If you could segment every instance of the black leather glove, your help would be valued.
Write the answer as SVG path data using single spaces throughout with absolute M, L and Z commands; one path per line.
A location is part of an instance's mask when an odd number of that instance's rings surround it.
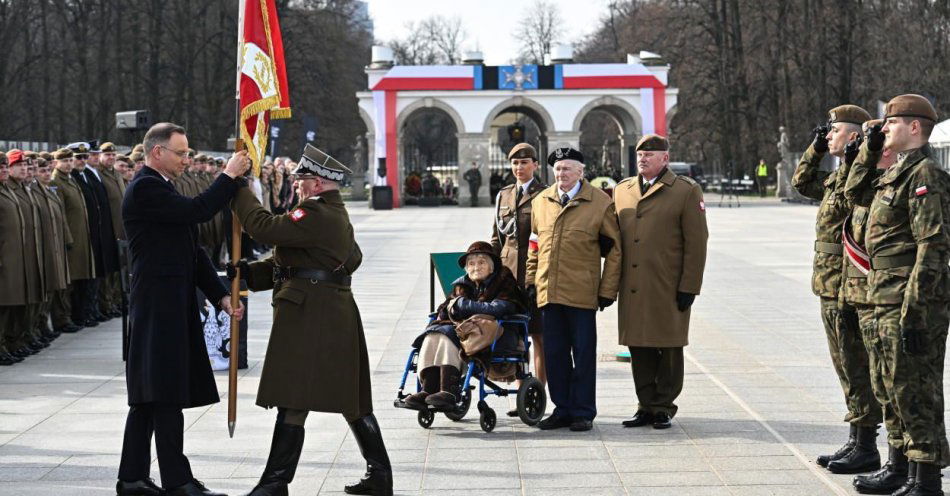
M 908 355 L 916 355 L 921 353 L 925 347 L 924 343 L 923 334 L 920 330 L 914 329 L 902 329 L 901 334 L 901 346 L 904 353 Z
M 821 125 L 813 128 L 813 133 L 814 137 L 813 142 L 813 148 L 816 152 L 823 153 L 828 152 L 828 143 L 826 136 L 831 129 L 826 125 Z
M 682 312 L 688 309 L 693 303 L 695 299 L 696 295 L 690 293 L 680 292 L 678 291 L 676 295 L 677 307 Z
M 610 306 L 614 303 L 614 300 L 612 299 L 599 296 L 598 299 L 598 306 L 600 310 L 601 311 Z
M 537 305 L 537 290 L 535 285 L 530 285 L 525 288 L 525 293 L 529 301 L 535 306 Z
M 859 135 L 857 138 L 851 141 L 846 145 L 845 150 L 845 164 L 851 165 L 857 156 L 860 148 L 860 146 L 863 141 L 863 136 Z
M 236 268 L 240 270 L 240 279 L 246 281 L 248 276 L 249 268 L 248 263 L 246 259 L 242 259 L 238 261 L 236 266 L 230 262 L 227 262 L 225 266 L 226 275 L 229 280 L 233 280 L 236 276 L 237 272 Z
M 867 134 L 867 146 L 870 151 L 882 151 L 886 135 L 882 132 L 883 126 L 882 124 L 876 124 L 871 126 Z

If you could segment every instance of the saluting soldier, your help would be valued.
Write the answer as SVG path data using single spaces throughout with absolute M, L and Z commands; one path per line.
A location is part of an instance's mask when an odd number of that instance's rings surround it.
M 18 344 L 15 340 L 15 318 L 20 307 L 26 306 L 27 292 L 24 253 L 22 246 L 25 233 L 18 200 L 10 187 L 10 172 L 5 153 L 0 152 L 0 239 L 4 240 L 0 244 L 0 366 L 8 366 L 22 361 L 24 357 L 18 351 Z
M 356 485 L 344 487 L 348 494 L 392 495 L 392 471 L 379 426 L 373 414 L 369 365 L 360 314 L 350 289 L 351 275 L 361 264 L 362 255 L 339 190 L 339 184 L 351 171 L 330 156 L 308 144 L 294 173 L 300 204 L 288 214 L 275 215 L 267 211 L 249 188 L 240 189 L 231 206 L 247 233 L 256 241 L 274 246 L 274 257 L 244 266 L 249 288 L 254 291 L 273 290 L 274 320 L 260 381 L 257 404 L 266 408 L 277 407 L 278 413 L 270 454 L 260 481 L 250 494 L 254 496 L 285 495 L 294 475 L 304 441 L 304 424 L 309 411 L 342 413 L 348 423 L 368 466 L 366 476 Z
M 908 461 L 903 451 L 904 446 L 903 431 L 892 396 L 884 380 L 884 350 L 875 319 L 875 306 L 868 294 L 867 275 L 870 269 L 870 259 L 865 248 L 865 235 L 867 230 L 869 206 L 874 194 L 873 182 L 897 161 L 896 153 L 883 147 L 885 137 L 882 131 L 883 119 L 876 119 L 863 124 L 866 140 L 856 139 L 846 146 L 845 160 L 850 166 L 844 191 L 846 200 L 853 209 L 845 225 L 842 239 L 845 257 L 842 287 L 840 293 L 842 307 L 852 306 L 857 314 L 857 324 L 868 353 L 872 389 L 878 402 L 883 408 L 883 421 L 887 432 L 888 460 L 879 471 L 854 477 L 853 484 L 860 493 L 891 494 L 906 482 L 908 470 Z M 842 323 L 854 326 L 854 320 L 847 319 Z M 871 151 L 868 146 L 872 146 L 878 151 Z
M 45 297 L 41 307 L 37 331 L 49 341 L 59 336 L 61 331 L 57 330 L 59 326 L 53 324 L 52 329 L 49 327 L 52 305 L 58 291 L 66 290 L 69 278 L 66 254 L 66 244 L 72 241 L 68 236 L 69 231 L 66 222 L 62 201 L 49 187 L 51 179 L 51 166 L 40 157 L 37 161 L 37 173 L 31 189 L 37 202 L 42 233 L 45 274 Z
M 821 201 L 817 216 L 814 266 L 812 281 L 812 290 L 821 299 L 821 315 L 833 364 L 843 390 L 848 412 L 843 420 L 850 424 L 849 440 L 833 454 L 819 456 L 816 463 L 837 473 L 854 473 L 880 469 L 880 457 L 875 445 L 877 430 L 883 416 L 881 407 L 874 396 L 871 385 L 868 353 L 856 324 L 857 316 L 851 308 L 840 311 L 838 299 L 842 281 L 843 260 L 842 228 L 852 210 L 843 196 L 848 170 L 846 164 L 831 173 L 819 170 L 821 161 L 827 153 L 843 160 L 847 143 L 861 134 L 861 125 L 870 119 L 870 115 L 860 107 L 848 104 L 835 107 L 829 111 L 828 125 L 815 128 L 813 141 L 802 157 L 792 178 L 792 185 L 804 196 Z M 850 319 L 852 324 L 844 325 L 842 319 Z
M 85 327 L 93 327 L 99 324 L 96 321 L 86 318 L 82 300 L 85 288 L 95 276 L 95 263 L 92 249 L 87 207 L 82 190 L 71 173 L 73 165 L 73 152 L 67 147 L 54 152 L 54 169 L 52 177 L 51 186 L 63 202 L 69 234 L 67 238 L 73 241 L 67 245 L 67 264 L 69 268 L 69 285 L 66 290 L 56 292 L 51 309 L 54 329 L 64 332 L 75 332 Z
M 684 348 L 688 343 L 690 308 L 701 287 L 706 258 L 707 229 L 702 188 L 690 177 L 676 175 L 669 167 L 669 141 L 661 135 L 649 134 L 642 137 L 636 145 L 638 175 L 621 181 L 614 191 L 614 201 L 620 227 L 623 258 L 618 306 L 619 342 L 630 349 L 632 372 L 639 404 L 634 417 L 622 423 L 626 428 L 652 424 L 655 429 L 669 428 L 678 408 L 674 402 L 682 390 L 684 378 Z
M 885 355 L 885 381 L 904 429 L 904 451 L 910 463 L 907 481 L 900 490 L 914 496 L 942 494 L 941 471 L 950 461 L 944 418 L 943 369 L 948 331 L 950 295 L 950 177 L 931 156 L 928 140 L 937 120 L 937 114 L 931 103 L 923 96 L 908 94 L 892 98 L 885 107 L 884 147 L 898 154 L 898 163 L 889 168 L 875 184 L 875 194 L 871 203 L 865 241 L 870 259 L 869 298 L 875 305 L 875 319 Z M 869 139 L 868 149 L 879 153 L 881 143 Z
M 496 211 L 492 228 L 491 244 L 495 252 L 516 277 L 519 285 L 526 290 L 525 277 L 531 231 L 531 210 L 532 200 L 547 187 L 535 175 L 538 165 L 538 157 L 536 149 L 528 143 L 519 143 L 510 150 L 508 157 L 516 183 L 506 186 L 500 190 L 495 201 Z M 534 347 L 534 373 L 544 386 L 546 382 L 542 326 L 540 312 L 537 308 L 536 302 L 532 302 L 531 317 L 529 330 Z M 517 416 L 517 409 L 508 412 L 509 416 Z

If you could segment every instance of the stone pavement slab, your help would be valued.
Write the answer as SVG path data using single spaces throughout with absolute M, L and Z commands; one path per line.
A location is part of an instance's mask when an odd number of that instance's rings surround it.
M 394 467 L 397 494 L 586 495 L 802 495 L 851 494 L 850 476 L 832 475 L 812 463 L 817 454 L 834 451 L 847 436 L 842 395 L 832 370 L 818 311 L 818 300 L 809 291 L 815 207 L 758 201 L 735 208 L 716 208 L 716 197 L 709 197 L 710 247 L 703 292 L 696 300 L 687 354 L 685 386 L 671 430 L 625 429 L 618 424 L 634 412 L 636 402 L 629 364 L 616 361 L 616 307 L 598 314 L 598 415 L 592 432 L 541 431 L 504 416 L 514 399 L 493 397 L 488 403 L 500 416 L 494 433 L 482 433 L 474 406 L 464 420 L 455 423 L 438 414 L 430 430 L 419 428 L 414 412 L 391 407 L 412 339 L 422 330 L 429 307 L 428 252 L 464 250 L 471 241 L 490 237 L 491 208 L 407 208 L 391 211 L 371 211 L 363 204 L 350 205 L 351 216 L 365 259 L 354 279 L 354 292 L 362 313 L 373 375 L 374 403 Z M 13 367 L 0 368 L 0 495 L 99 495 L 113 492 L 127 407 L 118 320 L 72 335 L 64 335 L 43 353 Z M 239 495 L 252 488 L 265 465 L 275 413 L 253 405 L 271 321 L 270 292 L 250 295 L 249 369 L 242 371 L 239 384 L 239 419 L 234 440 L 226 435 L 226 402 L 186 411 L 185 448 L 197 476 L 213 488 Z M 365 466 L 344 420 L 339 415 L 313 414 L 308 421 L 306 442 L 291 494 L 342 494 L 343 485 L 358 480 Z M 226 399 L 227 373 L 215 374 L 222 400 Z M 152 475 L 158 480 L 158 465 L 153 462 Z

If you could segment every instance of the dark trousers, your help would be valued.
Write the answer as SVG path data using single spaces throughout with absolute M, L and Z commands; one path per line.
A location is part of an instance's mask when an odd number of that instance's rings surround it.
M 666 413 L 672 417 L 676 414 L 678 407 L 673 403 L 682 390 L 684 375 L 684 356 L 682 347 L 664 348 L 640 347 L 629 347 L 631 358 L 631 363 L 636 392 L 639 404 L 637 409 L 651 414 Z
M 98 298 L 98 291 L 100 280 L 98 279 L 77 280 L 73 282 L 72 295 L 72 316 L 74 322 L 83 322 L 93 319 L 98 313 L 98 308 L 97 304 Z
M 70 297 L 71 290 L 69 288 L 53 292 L 51 304 L 51 316 L 54 329 L 61 329 L 73 323 L 71 316 L 72 312 L 71 308 Z
M 593 420 L 596 414 L 596 311 L 557 304 L 548 304 L 541 309 L 543 323 L 544 351 L 548 383 L 551 399 L 555 406 L 553 416 Z
M 178 487 L 192 480 L 193 476 L 189 462 L 183 453 L 183 437 L 184 421 L 181 408 L 173 405 L 147 404 L 131 405 L 128 413 L 124 436 L 118 479 L 130 482 L 148 478 L 151 459 L 151 441 L 154 434 L 162 485 L 166 488 Z

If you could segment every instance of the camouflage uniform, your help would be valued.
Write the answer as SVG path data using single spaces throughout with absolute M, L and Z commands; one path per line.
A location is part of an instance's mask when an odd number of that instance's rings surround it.
M 891 400 L 892 395 L 886 387 L 883 375 L 884 357 L 883 343 L 875 315 L 875 303 L 868 295 L 867 276 L 845 257 L 844 270 L 845 277 L 839 294 L 843 307 L 852 306 L 857 314 L 857 324 L 863 338 L 868 357 L 872 390 L 879 405 L 883 405 L 883 417 L 888 443 L 891 447 L 903 451 L 903 434 L 895 406 Z M 852 238 L 863 246 L 868 223 L 869 207 L 875 193 L 872 184 L 882 173 L 876 166 L 881 157 L 881 151 L 870 151 L 865 143 L 848 171 L 844 192 L 846 202 L 852 206 L 852 212 L 847 221 L 846 227 Z
M 874 317 L 877 322 L 884 355 L 884 381 L 893 398 L 902 425 L 905 451 L 910 461 L 946 467 L 950 456 L 944 423 L 943 370 L 949 319 L 947 307 L 950 302 L 950 241 L 947 223 L 950 219 L 950 178 L 929 155 L 929 149 L 925 147 L 901 154 L 900 160 L 877 181 L 866 234 L 866 241 L 872 268 L 868 278 L 869 296 L 876 304 Z M 923 334 L 925 345 L 921 353 L 910 355 L 901 348 L 901 330 L 914 330 Z
M 821 312 L 833 364 L 845 396 L 848 410 L 844 420 L 855 426 L 875 427 L 882 421 L 882 411 L 874 396 L 871 386 L 867 352 L 860 332 L 848 332 L 851 327 L 843 325 L 838 299 L 842 281 L 843 258 L 841 240 L 842 228 L 851 211 L 843 193 L 848 169 L 844 166 L 833 172 L 826 172 L 818 169 L 825 152 L 816 152 L 810 145 L 802 157 L 792 178 L 792 185 L 804 196 L 821 201 L 817 217 L 814 267 L 812 282 L 813 292 L 821 298 Z

